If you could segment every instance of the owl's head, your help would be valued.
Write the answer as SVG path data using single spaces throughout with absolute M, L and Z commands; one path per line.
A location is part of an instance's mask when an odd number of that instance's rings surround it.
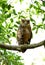
M 21 24 L 22 26 L 26 26 L 30 25 L 30 20 L 25 19 L 21 19 Z

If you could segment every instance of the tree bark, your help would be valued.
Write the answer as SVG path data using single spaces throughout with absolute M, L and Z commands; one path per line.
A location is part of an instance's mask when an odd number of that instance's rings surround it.
M 16 50 L 21 52 L 23 48 L 24 49 L 31 49 L 39 47 L 43 45 L 45 46 L 45 40 L 38 43 L 30 44 L 19 45 L 17 46 L 12 45 L 0 44 L 0 48 L 2 48 L 10 50 Z

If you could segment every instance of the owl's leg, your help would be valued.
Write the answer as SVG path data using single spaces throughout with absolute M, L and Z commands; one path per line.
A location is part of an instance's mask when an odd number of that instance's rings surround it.
M 24 43 L 22 38 L 21 37 L 18 41 L 19 45 L 23 45 Z
M 27 50 L 23 48 L 22 50 L 22 54 L 23 53 Z
M 30 38 L 27 43 L 28 44 L 30 44 L 30 40 L 31 42 Z

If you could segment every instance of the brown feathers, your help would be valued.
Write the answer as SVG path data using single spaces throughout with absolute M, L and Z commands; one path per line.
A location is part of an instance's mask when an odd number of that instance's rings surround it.
M 30 43 L 32 37 L 32 33 L 31 29 L 30 22 L 29 20 L 22 19 L 20 23 L 20 25 L 17 32 L 17 40 L 19 45 L 27 44 L 31 44 Z M 22 52 L 25 52 L 26 50 L 27 49 L 23 49 Z

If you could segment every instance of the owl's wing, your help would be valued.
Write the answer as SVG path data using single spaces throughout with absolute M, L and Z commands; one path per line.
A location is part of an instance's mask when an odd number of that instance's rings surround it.
M 32 31 L 30 34 L 30 38 L 28 40 L 28 44 L 30 44 L 31 40 L 32 36 L 33 38 Z
M 23 41 L 23 33 L 22 29 L 19 28 L 17 32 L 17 40 L 19 45 L 23 45 L 24 44 Z M 26 50 L 25 48 L 22 48 L 22 49 L 23 54 Z
M 17 40 L 19 45 L 22 44 L 23 44 L 23 37 L 22 36 L 23 34 L 21 29 L 18 29 L 17 34 Z
M 31 39 L 33 36 L 32 31 L 31 33 Z

